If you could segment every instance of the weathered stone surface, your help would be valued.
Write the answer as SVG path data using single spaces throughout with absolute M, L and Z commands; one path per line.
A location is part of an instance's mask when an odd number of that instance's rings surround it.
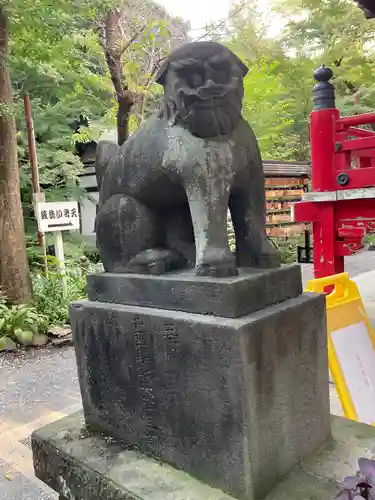
M 197 275 L 222 277 L 237 275 L 237 266 L 277 267 L 280 263 L 279 255 L 266 236 L 264 177 L 260 152 L 256 138 L 248 123 L 242 118 L 243 80 L 248 68 L 227 48 L 215 42 L 194 42 L 177 49 L 168 57 L 156 81 L 164 88 L 164 105 L 161 113 L 147 121 L 119 148 L 106 142 L 98 144 L 96 166 L 100 194 L 96 226 L 97 243 L 106 272 L 117 273 L 128 272 L 162 275 L 170 270 L 195 268 Z M 227 221 L 228 206 L 230 210 L 236 234 L 237 249 L 234 257 L 228 246 Z
M 293 468 L 325 441 L 329 433 L 328 363 L 324 296 L 306 294 L 246 316 L 235 319 L 132 306 L 85 301 L 75 303 L 70 310 L 85 417 L 90 425 L 169 463 L 218 488 L 242 499 L 261 499 Z
M 96 301 L 176 310 L 204 314 L 212 314 L 225 317 L 239 317 L 291 298 L 296 297 L 302 293 L 302 286 L 300 266 L 295 265 L 269 270 L 262 270 L 253 268 L 241 269 L 239 276 L 224 278 L 198 277 L 191 271 L 155 276 L 103 273 L 88 276 L 88 296 L 90 300 Z
M 232 500 L 233 498 L 196 480 L 190 476 L 167 465 L 161 464 L 137 452 L 101 436 L 89 433 L 85 427 L 83 413 L 77 413 L 56 422 L 34 432 L 32 440 L 36 476 L 61 494 L 64 490 L 67 499 L 74 500 Z M 374 458 L 375 448 L 375 428 L 337 417 L 332 417 L 332 437 L 306 461 L 296 468 L 286 480 L 277 485 L 266 500 L 332 500 L 340 490 L 340 485 L 345 475 L 353 475 L 357 469 L 358 458 L 365 457 Z M 253 499 L 248 495 L 247 500 Z
M 277 486 L 267 500 L 333 500 L 341 489 L 341 484 L 345 476 L 354 475 L 358 469 L 358 461 L 359 457 L 375 458 L 375 431 L 374 427 L 358 423 L 341 417 L 331 416 L 332 438 L 300 465 L 287 480 Z
M 56 491 L 63 494 L 65 500 L 217 500 L 232 500 L 232 498 L 220 491 L 202 483 L 185 473 L 146 457 L 135 450 L 130 450 L 112 440 L 99 435 L 92 434 L 86 430 L 83 414 L 79 412 L 40 429 L 33 433 L 32 441 L 35 475 Z

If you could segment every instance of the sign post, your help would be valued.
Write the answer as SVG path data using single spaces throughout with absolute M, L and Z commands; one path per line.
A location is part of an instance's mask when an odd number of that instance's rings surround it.
M 55 249 L 59 272 L 62 280 L 63 292 L 64 297 L 68 296 L 67 295 L 67 285 L 65 269 L 65 260 L 63 244 L 62 231 L 55 231 Z
M 67 294 L 67 287 L 65 267 L 65 261 L 63 244 L 62 231 L 73 230 L 79 230 L 80 226 L 80 220 L 78 206 L 78 202 L 37 202 L 35 206 L 35 211 L 38 224 L 38 228 L 41 233 L 51 232 L 55 232 L 55 246 L 56 256 L 58 263 L 58 267 L 62 280 L 62 284 L 64 296 Z

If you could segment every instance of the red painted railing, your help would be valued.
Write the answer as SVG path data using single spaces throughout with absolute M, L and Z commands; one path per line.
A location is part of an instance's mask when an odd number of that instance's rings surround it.
M 344 257 L 352 254 L 363 248 L 365 234 L 375 232 L 375 132 L 365 129 L 355 128 L 364 125 L 375 124 L 375 113 L 341 118 L 340 111 L 335 107 L 334 88 L 330 82 L 333 73 L 327 68 L 323 67 L 314 74 L 318 83 L 314 89 L 316 108 L 311 114 L 310 125 L 312 190 L 301 202 L 294 203 L 294 221 L 299 222 L 312 222 L 314 246 L 313 250 L 314 274 L 316 278 L 344 272 Z

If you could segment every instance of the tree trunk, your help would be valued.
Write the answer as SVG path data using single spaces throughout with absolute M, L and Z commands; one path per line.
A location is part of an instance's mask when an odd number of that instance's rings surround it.
M 121 11 L 118 9 L 112 9 L 107 14 L 103 31 L 100 39 L 105 55 L 109 71 L 116 95 L 118 105 L 117 122 L 118 144 L 121 146 L 129 136 L 129 122 L 131 110 L 134 102 L 132 93 L 128 88 L 123 71 L 123 54 L 134 40 L 132 39 L 124 46 L 125 42 L 122 31 L 121 22 Z M 134 37 L 135 40 L 138 33 Z
M 18 165 L 15 120 L 12 109 L 13 101 L 10 73 L 7 64 L 9 35 L 7 14 L 4 7 L 0 5 L 0 286 L 3 293 L 14 303 L 25 303 L 29 301 L 30 295 L 27 254 L 26 250 L 23 217 L 20 194 L 19 169 Z

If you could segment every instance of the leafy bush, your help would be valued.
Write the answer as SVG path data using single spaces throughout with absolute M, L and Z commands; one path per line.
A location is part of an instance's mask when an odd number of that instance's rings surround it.
M 371 233 L 371 234 L 366 235 L 365 239 L 365 243 L 368 244 L 374 244 L 375 242 L 375 234 Z
M 37 229 L 33 227 L 30 234 L 26 232 L 25 237 L 29 268 L 31 271 L 43 269 L 44 262 L 44 258 L 43 253 L 38 243 L 37 238 L 35 234 Z M 25 221 L 25 226 L 26 230 L 30 229 Z
M 69 303 L 86 297 L 86 273 L 96 270 L 84 256 L 80 266 L 73 262 L 67 262 L 66 273 L 65 277 L 67 286 L 65 294 L 62 284 L 62 276 L 56 269 L 56 258 L 49 259 L 49 271 L 47 275 L 39 271 L 32 272 L 33 304 L 12 306 L 0 292 L 0 350 L 8 344 L 9 340 L 22 345 L 32 345 L 37 335 L 46 334 L 51 326 L 68 324 L 69 320 Z
M 282 264 L 288 264 L 293 263 L 297 261 L 297 243 L 292 241 L 286 241 L 282 243 L 275 243 L 275 246 L 279 252 Z
M 304 242 L 303 235 L 297 235 L 289 239 L 285 239 L 280 241 L 275 238 L 267 237 L 270 241 L 275 247 L 279 252 L 282 264 L 287 264 L 292 263 L 297 261 L 297 247 L 299 244 L 303 246 Z M 232 252 L 235 252 L 236 248 L 236 242 L 235 233 L 231 216 L 228 210 L 227 221 L 227 227 L 229 246 Z
M 43 269 L 44 265 L 44 256 L 39 246 L 35 245 L 32 246 L 27 246 L 27 254 L 28 258 L 29 268 L 32 271 L 40 270 Z
M 375 500 L 375 461 L 365 458 L 361 458 L 358 460 L 359 470 L 355 476 L 351 476 L 345 477 L 342 486 L 342 491 L 334 498 L 341 500 L 352 500 L 357 499 Z
M 62 325 L 68 323 L 68 314 L 69 304 L 74 301 L 84 298 L 86 295 L 86 273 L 92 270 L 90 263 L 80 266 L 75 264 L 67 263 L 66 272 L 67 293 L 65 295 L 62 285 L 62 277 L 60 273 L 56 271 L 50 271 L 47 276 L 41 273 L 34 274 L 33 279 L 33 287 L 34 303 L 37 311 L 47 317 L 49 325 Z
M 4 296 L 0 296 L 0 348 L 4 347 L 8 338 L 19 344 L 24 345 L 28 345 L 32 344 L 34 338 L 37 334 L 46 332 L 48 325 L 48 320 L 46 316 L 37 312 L 36 308 L 31 306 L 23 305 L 12 306 L 8 304 L 6 299 Z
M 96 248 L 88 248 L 84 250 L 84 256 L 92 263 L 96 264 L 100 263 L 101 259 L 99 252 Z
M 64 239 L 64 249 L 66 258 L 72 262 L 80 265 L 84 256 L 93 264 L 98 264 L 100 261 L 100 256 L 98 251 L 94 242 L 93 242 L 81 235 L 76 233 L 72 233 L 65 236 Z

